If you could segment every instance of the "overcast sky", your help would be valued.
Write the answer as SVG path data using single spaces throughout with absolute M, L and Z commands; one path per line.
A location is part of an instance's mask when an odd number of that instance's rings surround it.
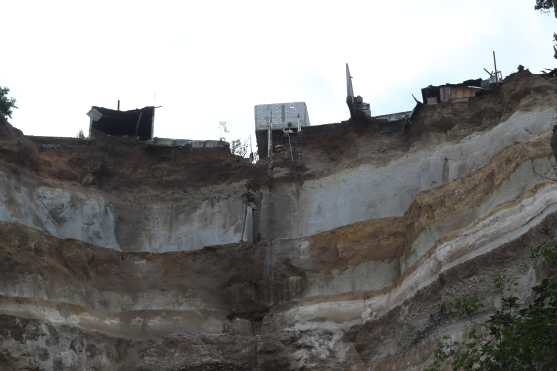
M 0 21 L 2 36 L 0 63 L 0 85 L 9 87 L 19 106 L 10 122 L 29 135 L 76 136 L 80 128 L 87 132 L 88 120 L 86 113 L 93 104 L 115 109 L 119 98 L 122 110 L 152 105 L 162 105 L 155 115 L 155 136 L 196 139 L 217 139 L 220 135 L 218 121 L 227 121 L 231 132 L 229 137 L 247 138 L 254 130 L 253 105 L 264 103 L 306 101 L 312 125 L 336 122 L 347 118 L 344 62 L 350 63 L 355 92 L 370 103 L 374 115 L 408 110 L 413 107 L 412 92 L 418 97 L 423 86 L 487 76 L 482 68 L 492 69 L 492 50 L 496 50 L 500 69 L 506 75 L 515 71 L 519 63 L 536 72 L 554 65 L 551 43 L 556 21 L 551 15 L 533 11 L 534 0 L 457 0 L 271 1 L 206 1 L 70 0 L 0 0 Z

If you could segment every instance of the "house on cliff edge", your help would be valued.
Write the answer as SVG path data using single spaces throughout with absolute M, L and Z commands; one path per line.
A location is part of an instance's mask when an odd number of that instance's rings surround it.
M 101 132 L 108 135 L 115 136 L 124 136 L 138 138 L 141 140 L 149 140 L 153 138 L 154 118 L 155 107 L 150 106 L 139 109 L 130 110 L 126 111 L 114 110 L 101 107 L 93 106 L 87 114 L 90 118 L 89 133 L 89 138 L 94 138 L 96 132 Z

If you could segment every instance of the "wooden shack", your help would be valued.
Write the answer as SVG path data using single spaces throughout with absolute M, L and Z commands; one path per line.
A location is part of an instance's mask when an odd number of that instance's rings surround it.
M 93 106 L 87 114 L 90 118 L 89 137 L 94 139 L 96 131 L 107 135 L 118 136 L 123 136 L 135 138 L 142 140 L 148 140 L 153 138 L 154 120 L 154 115 L 155 107 L 146 107 L 139 109 L 125 111 L 115 110 Z
M 422 89 L 422 96 L 424 104 L 430 105 L 434 104 L 445 103 L 465 102 L 477 95 L 478 92 L 482 90 L 482 79 L 478 79 L 474 80 L 468 80 L 458 84 L 447 84 L 439 86 L 433 86 L 431 85 Z

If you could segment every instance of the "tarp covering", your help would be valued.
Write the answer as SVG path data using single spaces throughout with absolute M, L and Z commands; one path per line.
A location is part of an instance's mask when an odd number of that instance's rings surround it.
M 153 129 L 154 113 L 155 107 L 145 107 L 141 109 L 122 111 L 93 106 L 88 114 L 91 119 L 90 132 L 90 137 L 94 137 L 95 132 L 101 132 L 108 135 L 121 136 L 137 137 L 141 140 L 145 140 L 152 139 L 153 135 Z

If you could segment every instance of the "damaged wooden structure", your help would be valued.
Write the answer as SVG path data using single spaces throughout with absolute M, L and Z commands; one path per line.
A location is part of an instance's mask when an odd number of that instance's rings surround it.
M 139 109 L 130 110 L 126 111 L 114 110 L 102 107 L 93 106 L 87 114 L 90 118 L 89 133 L 89 138 L 94 138 L 96 133 L 102 133 L 106 135 L 128 137 L 136 138 L 143 141 L 153 139 L 154 119 L 155 107 L 150 106 Z
M 422 93 L 423 103 L 428 105 L 452 102 L 454 103 L 459 102 L 465 102 L 478 94 L 478 92 L 484 89 L 483 79 L 475 79 L 473 80 L 467 80 L 459 84 L 448 84 L 437 86 L 431 85 L 422 89 Z

